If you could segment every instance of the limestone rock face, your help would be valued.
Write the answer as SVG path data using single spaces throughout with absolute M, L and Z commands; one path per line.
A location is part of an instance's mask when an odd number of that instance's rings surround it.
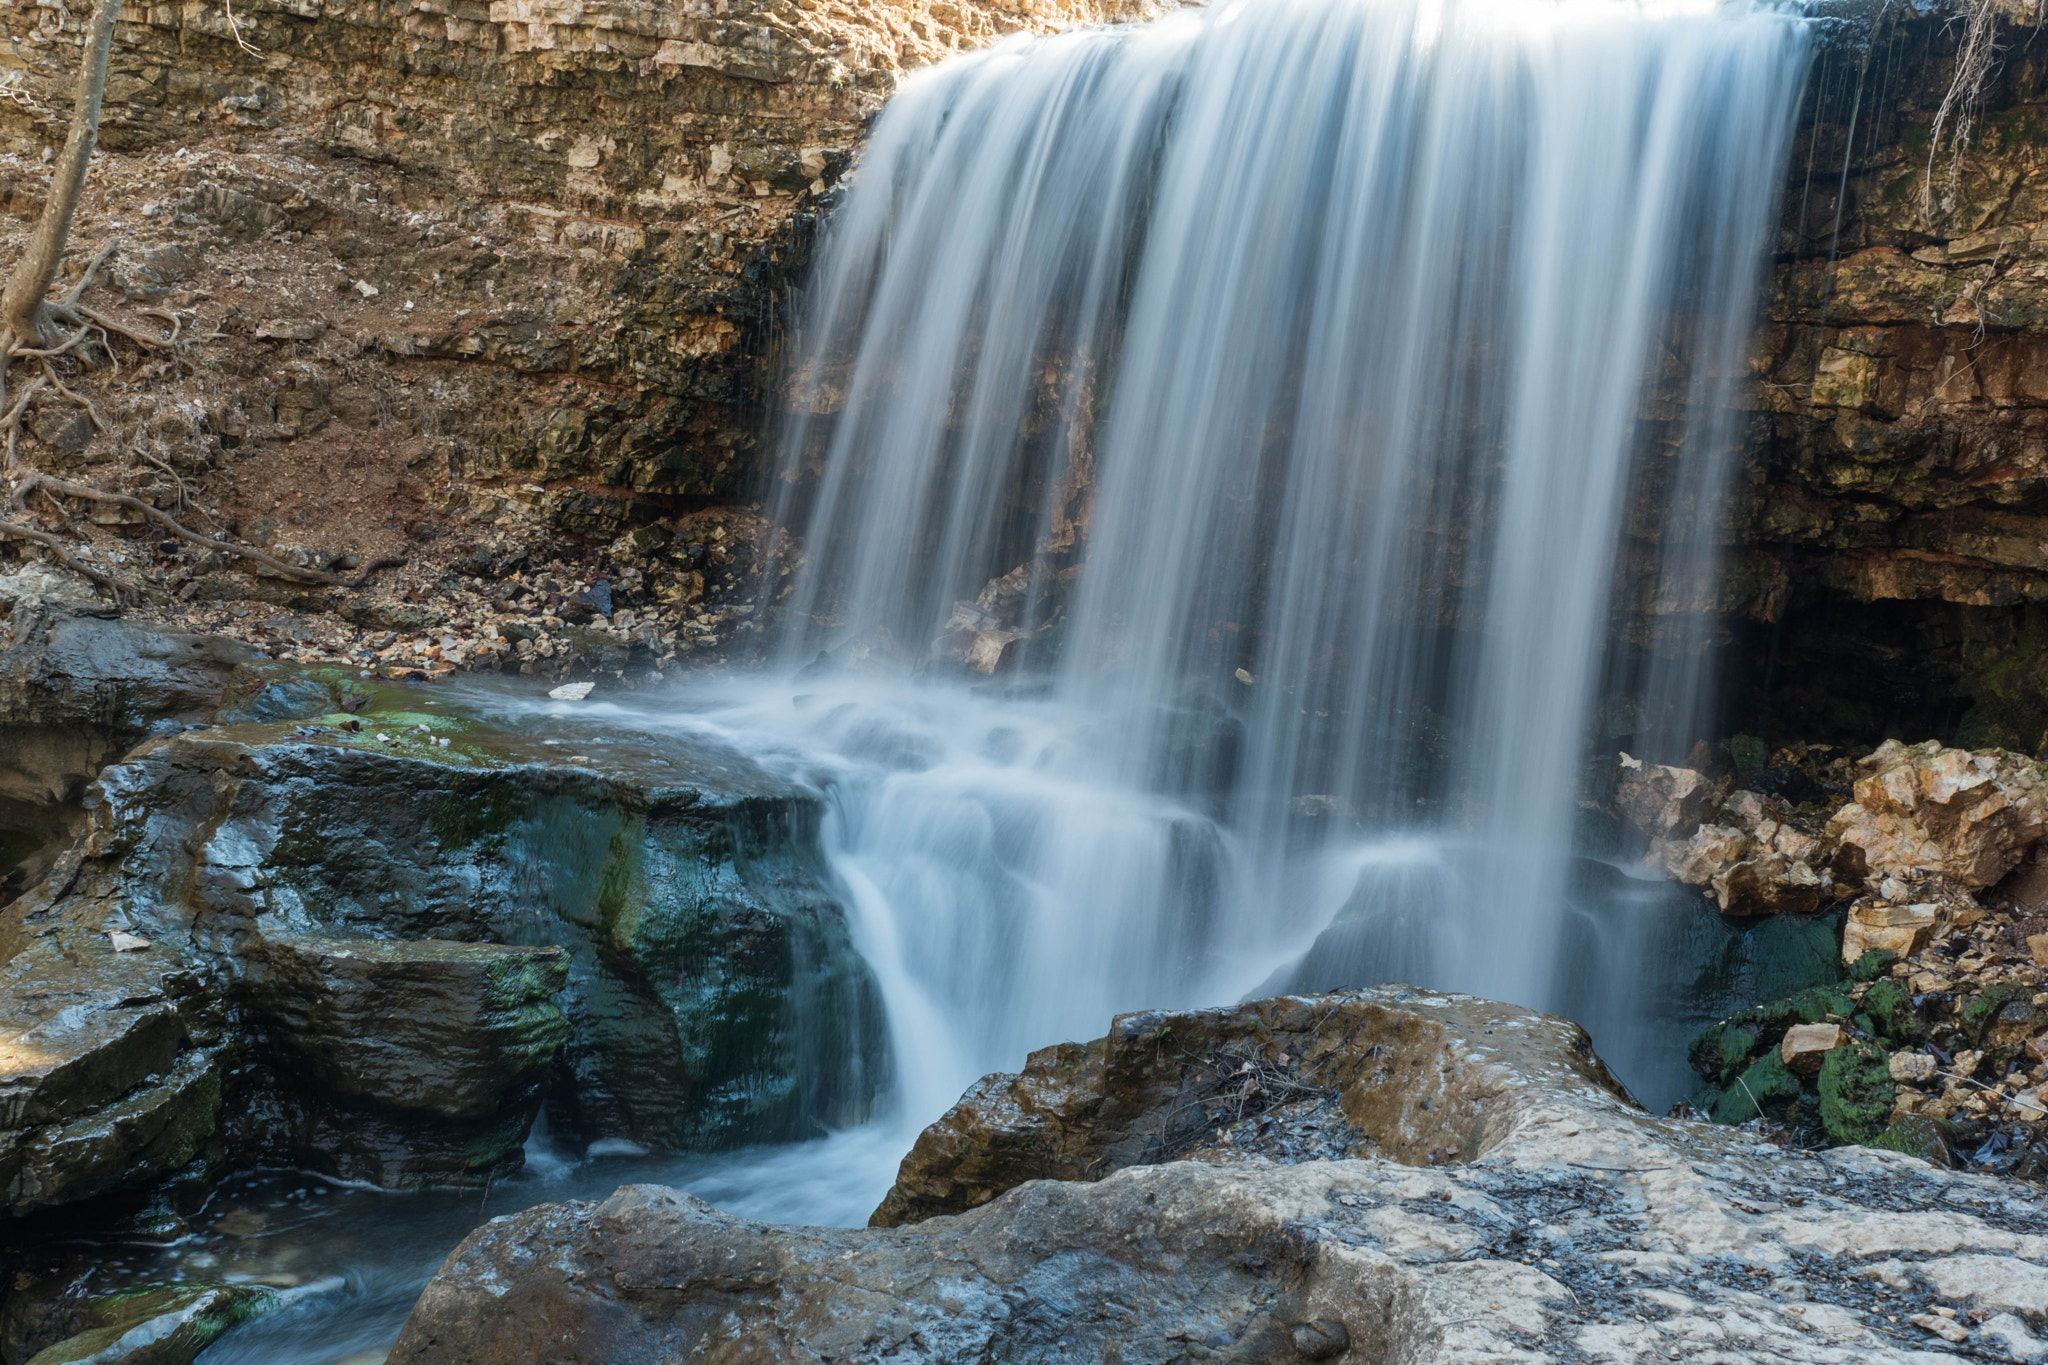
M 1125 1167 L 1173 1160 L 1320 1159 L 1369 1153 L 1419 1165 L 1478 1159 L 1500 1136 L 1509 1096 L 1547 1065 L 1573 1066 L 1590 1085 L 1621 1093 L 1582 1035 L 1554 1021 L 1506 1027 L 1488 1002 L 1391 990 L 1313 997 L 1285 996 L 1227 1009 L 1118 1016 L 1106 1038 L 1034 1052 L 1022 1074 L 987 1076 L 918 1139 L 871 1223 L 885 1228 L 972 1208 L 1029 1179 L 1092 1180 Z M 1461 1054 L 1458 1036 L 1487 1037 L 1486 1062 Z M 1418 998 L 1435 1002 L 1427 1011 L 1412 1006 Z
M 965 0 L 935 5 L 856 0 L 555 4 L 540 0 L 454 0 L 429 6 L 287 2 L 222 6 L 130 5 L 111 60 L 101 144 L 79 237 L 128 239 L 113 280 L 137 304 L 184 308 L 229 383 L 207 393 L 162 381 L 152 392 L 186 414 L 167 449 L 232 470 L 284 452 L 303 468 L 341 464 L 370 431 L 403 441 L 372 456 L 379 490 L 406 485 L 412 515 L 437 520 L 474 495 L 489 518 L 533 516 L 548 528 L 615 534 L 670 510 L 672 498 L 746 500 L 761 473 L 759 417 L 814 226 L 857 153 L 868 119 L 907 71 L 1006 36 L 1155 13 L 1150 0 Z M 0 58 L 17 97 L 0 110 L 0 146 L 26 155 L 0 191 L 0 206 L 22 221 L 38 210 L 45 185 L 34 159 L 69 105 L 83 15 L 64 12 Z M 38 459 L 78 461 L 92 430 L 53 409 L 36 426 Z M 256 258 L 291 281 L 286 289 L 251 282 Z M 155 407 L 118 413 L 160 429 L 169 418 Z
M 1990 886 L 2009 873 L 2042 837 L 2043 823 L 2039 802 L 2044 789 L 2040 764 L 2008 756 L 1975 754 L 1930 742 L 1909 748 L 1895 740 L 1887 742 L 1861 764 L 1869 773 L 1855 784 L 1855 802 L 1838 811 L 1827 826 L 1827 838 L 1858 849 L 1870 877 L 1934 872 L 1970 890 Z
M 1202 1013 L 1230 1042 L 1277 1051 L 1297 1044 L 1296 1012 L 1380 1011 L 1384 1030 L 1360 1030 L 1345 1065 L 1363 1074 L 1382 1060 L 1432 1086 L 1453 1075 L 1495 1080 L 1485 1145 L 1450 1165 L 1409 1164 L 1382 1156 L 1285 1164 L 1265 1158 L 1218 1160 L 1228 1149 L 1071 1180 L 1031 1179 L 968 1211 L 898 1227 L 849 1230 L 763 1226 L 657 1186 L 625 1187 L 606 1202 L 547 1205 L 484 1225 L 455 1251 L 426 1289 L 390 1358 L 393 1365 L 849 1359 L 931 1362 L 1038 1360 L 1402 1361 L 1433 1365 L 1573 1354 L 1591 1359 L 1666 1359 L 1675 1342 L 1702 1341 L 1727 1360 L 1793 1359 L 1827 1365 L 1924 1361 L 1937 1337 L 1908 1321 L 1938 1294 L 1965 1338 L 1992 1346 L 2040 1315 L 2039 1298 L 2022 1305 L 2048 1251 L 2048 1211 L 2033 1190 L 1939 1170 L 1892 1152 L 1845 1148 L 1821 1164 L 1701 1123 L 1650 1118 L 1589 1076 L 1575 1026 L 1501 1005 L 1386 988 Z M 1060 1097 L 1095 1093 L 1087 1051 L 1046 1050 L 996 1122 L 1066 1124 L 1054 1138 L 1072 1150 L 1116 1147 L 1120 1124 L 1090 1140 L 1085 1113 Z M 1277 1020 L 1280 1034 L 1228 1032 L 1231 1018 Z M 1152 1075 L 1163 1093 L 1175 1052 L 1160 1047 Z M 950 1116 L 937 1141 L 980 1141 Z

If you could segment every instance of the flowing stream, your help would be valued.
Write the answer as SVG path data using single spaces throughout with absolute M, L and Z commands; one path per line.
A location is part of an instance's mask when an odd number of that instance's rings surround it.
M 1774 9 L 1602 0 L 1228 0 L 1149 24 L 1009 42 L 913 76 L 880 116 L 819 250 L 796 344 L 774 512 L 789 552 L 762 610 L 779 624 L 769 671 L 633 707 L 597 699 L 589 719 L 717 736 L 823 795 L 828 860 L 889 1013 L 895 1084 L 889 1112 L 868 1129 L 802 1147 L 689 1162 L 562 1157 L 537 1138 L 529 1171 L 482 1203 L 253 1185 L 249 1197 L 298 1218 L 351 1291 L 308 1298 L 221 1341 L 204 1360 L 377 1360 L 425 1271 L 481 1216 L 633 1179 L 668 1179 L 759 1217 L 859 1222 L 914 1133 L 976 1077 L 1057 1039 L 1096 1037 L 1118 1010 L 1227 1002 L 1261 991 L 1405 980 L 1558 1010 L 1586 1022 L 1607 1059 L 1654 1105 L 1682 1093 L 1675 1040 L 1725 992 L 1735 937 L 1690 895 L 1622 872 L 1579 832 L 1578 794 L 1598 737 L 1657 750 L 1691 739 L 1709 700 L 1702 645 L 1743 360 L 1807 45 L 1801 21 Z

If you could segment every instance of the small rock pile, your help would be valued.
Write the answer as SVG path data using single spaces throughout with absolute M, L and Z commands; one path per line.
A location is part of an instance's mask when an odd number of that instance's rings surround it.
M 2022 756 L 1889 741 L 1859 760 L 1827 753 L 1786 754 L 1776 782 L 1808 800 L 1766 794 L 1693 769 L 1625 762 L 1616 802 L 1625 821 L 1648 840 L 1647 857 L 1678 879 L 1702 887 L 1727 915 L 1842 911 L 1844 980 L 1759 1006 L 1713 1025 L 1694 1039 L 1689 1059 L 1707 1084 L 1690 1105 L 1726 1123 L 1761 1122 L 1785 1140 L 1811 1144 L 1872 1143 L 1956 1163 L 1967 1161 L 2040 1177 L 2048 1172 L 2048 864 L 2039 861 L 2048 800 L 2042 763 Z

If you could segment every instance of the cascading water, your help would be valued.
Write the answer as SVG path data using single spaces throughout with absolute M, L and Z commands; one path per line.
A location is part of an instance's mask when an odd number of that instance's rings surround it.
M 487 1214 L 632 1178 L 672 1181 L 760 1217 L 856 1222 L 881 1194 L 913 1128 L 935 1117 L 975 1075 L 1058 1039 L 1096 1037 L 1116 1010 L 1222 1002 L 1258 991 L 1406 979 L 1559 1009 L 1590 1025 L 1605 1057 L 1661 1103 L 1651 1034 L 1699 961 L 1729 947 L 1709 911 L 1572 852 L 1575 799 L 1595 711 L 1626 712 L 1637 744 L 1683 738 L 1702 698 L 1699 646 L 1739 370 L 1806 41 L 1795 17 L 1610 0 L 1232 0 L 1142 27 L 1012 42 L 914 77 L 884 111 L 822 249 L 795 363 L 778 507 L 780 541 L 797 549 L 778 602 L 780 672 L 695 687 L 652 712 L 601 699 L 573 713 L 644 745 L 663 726 L 713 737 L 822 794 L 826 853 L 892 1031 L 895 1121 L 803 1146 L 710 1159 L 544 1158 L 478 1202 L 339 1193 L 290 1179 L 275 1204 L 280 1249 L 230 1248 L 229 1270 L 310 1276 L 289 1306 L 217 1343 L 205 1360 L 375 1361 L 437 1248 Z M 222 1250 L 192 1238 L 163 1252 L 180 1277 L 215 1272 Z
M 972 696 L 941 681 L 890 694 L 840 679 L 810 740 L 842 756 L 834 856 L 892 1008 L 905 1073 L 940 1074 L 925 1113 L 978 1068 L 1015 1064 L 1028 1046 L 1099 1031 L 1111 1011 L 1391 979 L 1458 988 L 1608 1021 L 1628 1016 L 1629 927 L 1570 888 L 1575 798 L 1595 704 L 1624 693 L 1639 742 L 1682 731 L 1700 701 L 1696 604 L 1709 578 L 1739 370 L 1806 47 L 1800 22 L 1782 13 L 1584 0 L 1231 0 L 1148 25 L 1010 43 L 915 76 L 885 109 L 821 251 L 797 358 L 777 520 L 801 553 L 782 605 L 784 663 L 981 667 L 995 676 Z M 1614 648 L 1628 613 L 1662 632 L 1662 649 Z

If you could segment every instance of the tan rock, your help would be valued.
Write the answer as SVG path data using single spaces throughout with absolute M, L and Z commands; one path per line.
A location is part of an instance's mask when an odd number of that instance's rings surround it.
M 1809 863 L 1774 853 L 1740 862 L 1713 876 L 1709 884 L 1722 913 L 1735 916 L 1767 914 L 1808 914 L 1816 910 L 1828 882 Z
M 2038 966 L 2048 967 L 2048 934 L 2042 934 L 2029 937 L 2026 941 L 2034 962 Z
M 1630 827 L 1657 840 L 1671 839 L 1685 840 L 1712 814 L 1720 793 L 1712 781 L 1695 770 L 1664 765 L 1645 765 L 1625 770 L 1616 798 L 1622 815 Z
M 1826 1053 L 1844 1045 L 1847 1040 L 1841 1026 L 1831 1023 L 1795 1025 L 1788 1030 L 1781 1044 L 1781 1057 L 1786 1067 L 1797 1074 L 1812 1075 L 1818 1072 Z
M 2028 1040 L 2025 1045 L 2025 1053 L 2031 1059 L 2038 1062 L 2048 1061 L 2048 1033 L 2043 1033 Z
M 1889 1074 L 1894 1081 L 1912 1085 L 1924 1084 L 1932 1080 L 1936 1071 L 1936 1064 L 1933 1057 L 1919 1053 L 1898 1052 L 1891 1055 L 1888 1062 Z
M 1844 928 L 1842 954 L 1844 963 L 1853 963 L 1867 951 L 1876 950 L 1889 951 L 1901 958 L 1909 957 L 1928 941 L 1939 926 L 1939 908 L 1930 902 L 1900 905 L 1865 898 L 1851 907 Z
M 2001 754 L 1976 754 L 1931 742 L 1911 747 L 1890 740 L 1860 765 L 1870 774 L 1854 784 L 1855 801 L 1839 810 L 1827 826 L 1825 841 L 1858 849 L 1869 877 L 1938 872 L 1971 889 L 1988 886 L 2005 876 L 2040 839 L 2044 828 L 2037 799 L 2042 780 L 2038 763 Z

